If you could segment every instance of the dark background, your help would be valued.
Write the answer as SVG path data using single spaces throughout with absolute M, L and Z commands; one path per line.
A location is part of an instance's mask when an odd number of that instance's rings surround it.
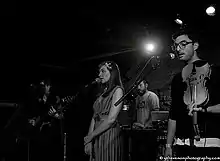
M 16 16 L 16 0 L 9 0 L 5 1 L 1 1 L 0 4 L 0 16 Z
M 41 3 L 31 4 L 27 7 L 25 17 L 10 18 L 2 20 L 1 38 L 0 87 L 0 101 L 10 103 L 21 103 L 24 99 L 28 91 L 30 84 L 35 83 L 46 76 L 51 77 L 57 92 L 60 96 L 73 95 L 80 91 L 79 100 L 72 106 L 72 110 L 68 114 L 68 130 L 71 129 L 71 137 L 69 142 L 73 147 L 71 152 L 72 156 L 83 156 L 83 137 L 86 135 L 92 114 L 92 103 L 94 100 L 95 86 L 87 89 L 82 87 L 97 77 L 97 65 L 104 60 L 113 60 L 119 65 L 124 83 L 127 89 L 131 84 L 139 71 L 138 66 L 143 67 L 143 58 L 138 51 L 119 54 L 115 53 L 127 48 L 135 48 L 139 39 L 145 35 L 151 34 L 161 37 L 163 49 L 161 53 L 163 55 L 170 53 L 171 37 L 172 33 L 179 27 L 174 21 L 178 13 L 189 26 L 196 28 L 201 31 L 201 41 L 204 51 L 202 54 L 209 62 L 219 64 L 220 57 L 219 38 L 219 4 L 216 4 L 216 16 L 208 16 L 205 12 L 206 7 L 214 2 L 201 2 L 194 4 L 187 1 L 161 2 L 157 1 L 110 1 L 74 2 L 74 3 L 53 1 Z M 143 74 L 150 82 L 150 89 L 156 92 L 166 93 L 169 87 L 172 75 L 180 70 L 183 65 L 176 58 L 173 60 L 166 58 L 161 61 L 160 67 L 148 73 L 151 67 Z M 1 122 L 2 128 L 17 107 L 12 106 L 7 107 L 3 104 L 0 109 L 4 116 Z M 114 52 L 113 56 L 103 57 Z

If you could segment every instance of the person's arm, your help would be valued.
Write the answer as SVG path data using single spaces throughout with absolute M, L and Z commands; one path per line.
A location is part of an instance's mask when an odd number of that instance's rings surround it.
M 212 92 L 215 94 L 212 94 L 212 99 L 214 99 L 216 103 L 216 104 L 209 106 L 206 108 L 199 108 L 196 110 L 194 111 L 200 111 L 209 113 L 213 113 L 220 114 L 220 101 L 219 101 L 220 99 L 219 94 L 218 94 L 220 90 L 220 74 L 219 76 L 220 70 L 220 66 L 217 67 L 213 68 L 210 80 L 211 80 L 211 84 L 213 87 L 212 86 L 213 90 Z
M 115 106 L 114 104 L 123 96 L 123 90 L 121 88 L 117 88 L 113 95 L 111 108 L 109 113 L 108 117 L 106 117 L 103 121 L 92 133 L 93 136 L 96 136 L 102 133 L 111 127 L 111 125 L 115 122 L 119 112 L 120 112 L 120 110 L 122 106 L 122 101 L 119 105 Z
M 193 108 L 193 111 L 199 111 L 207 113 L 213 113 L 220 114 L 220 104 L 216 104 L 216 105 L 209 106 L 206 108 L 199 107 L 197 108 Z
M 210 113 L 220 113 L 220 104 L 216 104 L 218 105 L 209 106 L 207 109 L 207 112 Z
M 174 138 L 176 130 L 176 121 L 171 119 L 169 119 L 168 123 L 167 138 L 166 144 L 166 148 L 171 148 L 172 146 L 172 145 Z
M 95 122 L 94 118 L 92 118 L 89 129 L 88 134 L 88 135 L 92 133 L 94 129 Z
M 178 109 L 177 109 L 179 106 L 179 96 L 180 98 L 179 92 L 180 92 L 178 87 L 178 83 L 180 80 L 178 79 L 178 75 L 176 75 L 173 79 L 171 85 L 171 98 L 172 102 L 171 103 L 171 107 L 169 113 L 169 117 L 168 124 L 167 133 L 166 148 L 171 148 L 173 143 L 176 132 L 176 120 L 179 116 L 178 115 Z
M 157 95 L 155 94 L 153 94 L 152 97 L 151 101 L 152 99 L 152 110 L 157 111 L 158 111 L 160 107 L 159 103 L 159 99 Z
M 220 90 L 220 74 L 219 76 L 220 70 L 220 66 L 216 66 L 214 71 L 214 68 L 213 71 L 213 75 L 210 79 L 214 80 L 211 82 L 213 82 L 212 84 L 214 87 L 214 91 L 212 91 L 216 94 L 214 94 L 215 98 L 214 97 L 216 104 L 213 105 L 208 107 L 206 110 L 206 112 L 211 113 L 220 113 L 220 101 L 219 101 L 220 99 L 219 94 L 218 94 Z

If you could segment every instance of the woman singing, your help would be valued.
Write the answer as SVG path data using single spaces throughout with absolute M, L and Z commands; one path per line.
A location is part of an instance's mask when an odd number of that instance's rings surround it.
M 122 150 L 119 122 L 118 124 L 117 117 L 123 104 L 121 102 L 118 106 L 113 105 L 123 96 L 123 86 L 121 80 L 120 72 L 117 64 L 113 62 L 108 61 L 100 64 L 99 67 L 99 77 L 101 83 L 104 87 L 102 92 L 96 100 L 93 105 L 94 113 L 91 122 L 88 135 L 84 138 L 85 152 L 90 155 L 90 160 L 95 161 L 122 161 Z

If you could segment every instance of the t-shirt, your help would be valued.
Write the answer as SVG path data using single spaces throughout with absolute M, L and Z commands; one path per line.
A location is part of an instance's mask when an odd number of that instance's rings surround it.
M 159 100 L 158 96 L 154 93 L 150 91 L 148 91 L 142 96 L 138 96 L 136 100 L 136 112 L 137 110 L 136 122 L 141 124 L 145 126 L 145 127 L 150 126 L 151 126 L 152 122 L 152 118 L 151 113 L 152 110 L 159 110 Z
M 188 116 L 189 109 L 188 111 L 187 106 L 184 102 L 184 93 L 187 89 L 187 85 L 183 80 L 182 76 L 182 72 L 175 75 L 172 81 L 171 88 L 171 96 L 172 100 L 169 119 L 176 120 L 176 137 L 183 138 L 189 138 L 193 136 L 193 123 L 192 116 Z M 199 126 L 200 132 L 201 137 L 212 138 L 216 137 L 220 139 L 220 124 L 219 122 L 220 118 L 220 114 L 198 112 L 198 118 L 197 116 L 198 121 L 197 121 Z M 210 75 L 205 84 L 204 85 L 208 91 L 208 101 L 206 105 L 202 108 L 206 108 L 213 105 L 220 104 L 220 97 L 218 93 L 219 93 L 220 89 L 220 68 L 216 66 L 212 65 L 210 67 Z

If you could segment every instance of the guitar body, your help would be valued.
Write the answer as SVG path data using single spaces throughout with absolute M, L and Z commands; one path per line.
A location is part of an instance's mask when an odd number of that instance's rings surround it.
M 28 119 L 24 125 L 23 125 L 19 131 L 18 137 L 22 139 L 32 139 L 38 136 L 39 136 L 39 135 L 44 128 L 49 126 L 51 125 L 49 120 L 47 119 L 47 122 L 46 119 L 48 116 L 48 113 L 47 115 L 35 117 L 35 118 Z M 31 123 L 31 121 L 35 120 L 35 123 Z
M 41 111 L 42 114 L 37 116 L 37 117 L 28 118 L 19 130 L 17 136 L 22 139 L 32 139 L 40 135 L 41 132 L 51 127 L 51 125 L 54 119 L 61 119 L 64 117 L 62 113 L 66 110 L 67 110 L 69 104 L 73 99 L 75 97 L 71 96 L 66 96 L 68 97 L 63 98 L 61 104 L 48 105 L 44 105 L 46 109 L 47 110 Z M 57 118 L 53 118 L 55 117 L 49 115 L 49 111 L 52 107 L 61 115 Z

